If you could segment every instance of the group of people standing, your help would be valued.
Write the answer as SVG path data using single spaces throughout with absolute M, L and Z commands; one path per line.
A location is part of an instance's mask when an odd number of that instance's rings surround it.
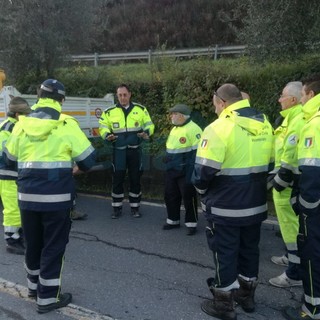
M 244 95 L 234 84 L 224 84 L 214 91 L 212 100 L 218 118 L 203 130 L 191 120 L 191 110 L 187 105 L 178 104 L 169 110 L 172 127 L 166 142 L 166 176 L 164 197 L 167 209 L 167 219 L 162 230 L 170 230 L 180 227 L 180 207 L 183 199 L 185 210 L 185 222 L 188 235 L 195 235 L 197 228 L 197 198 L 199 193 L 203 211 L 208 223 L 206 230 L 207 242 L 212 251 L 216 268 L 214 277 L 207 279 L 207 284 L 213 295 L 213 299 L 204 301 L 201 306 L 203 311 L 216 318 L 232 320 L 237 318 L 234 306 L 236 301 L 246 312 L 253 312 L 255 308 L 254 295 L 258 284 L 260 231 L 262 222 L 267 218 L 267 186 L 273 187 L 273 196 L 282 234 L 287 250 L 287 255 L 272 258 L 272 262 L 279 263 L 288 260 L 288 268 L 283 274 L 270 280 L 271 284 L 280 287 L 304 284 L 304 302 L 300 309 L 286 308 L 283 313 L 287 319 L 320 319 L 320 237 L 319 233 L 320 195 L 320 155 L 318 127 L 320 120 L 320 75 L 300 82 L 291 82 L 286 85 L 279 100 L 283 110 L 275 131 L 265 115 L 250 105 L 249 97 Z M 72 295 L 68 293 L 61 294 L 61 272 L 71 224 L 70 213 L 75 196 L 73 173 L 90 170 L 95 163 L 95 151 L 73 118 L 60 114 L 65 95 L 64 84 L 54 79 L 48 79 L 40 86 L 38 102 L 31 109 L 25 101 L 13 98 L 10 104 L 8 118 L 0 127 L 2 158 L 0 173 L 0 190 L 2 198 L 6 189 L 18 195 L 15 205 L 19 204 L 22 222 L 8 222 L 6 211 L 13 203 L 7 205 L 3 200 L 5 235 L 8 243 L 20 239 L 24 251 L 23 238 L 25 243 L 25 266 L 27 273 L 29 296 L 37 299 L 37 312 L 42 313 L 65 306 L 72 301 Z M 113 145 L 112 220 L 121 217 L 124 195 L 124 182 L 127 172 L 129 179 L 129 201 L 133 218 L 140 218 L 142 159 L 141 142 L 150 139 L 154 132 L 154 125 L 147 109 L 142 105 L 132 102 L 130 88 L 122 83 L 117 89 L 118 103 L 103 112 L 99 121 L 102 140 Z
M 253 312 L 255 308 L 254 296 L 258 283 L 260 227 L 267 214 L 267 189 L 273 186 L 273 197 L 281 231 L 287 250 L 286 255 L 270 258 L 274 263 L 287 265 L 285 272 L 278 276 L 269 280 L 270 284 L 279 287 L 303 285 L 303 305 L 299 308 L 286 307 L 283 311 L 284 317 L 289 320 L 320 319 L 320 167 L 319 123 L 320 119 L 320 75 L 314 75 L 301 81 L 290 82 L 285 86 L 279 99 L 282 108 L 274 131 L 264 115 L 250 106 L 249 99 L 243 99 L 238 88 L 231 84 L 222 85 L 213 95 L 213 103 L 219 118 L 205 129 L 198 147 L 192 180 L 201 197 L 202 207 L 208 222 L 207 237 L 209 247 L 212 251 L 216 268 L 215 277 L 207 280 L 208 286 L 213 295 L 213 299 L 202 302 L 202 310 L 214 317 L 221 319 L 232 320 L 237 318 L 234 307 L 234 302 L 238 303 L 245 312 Z

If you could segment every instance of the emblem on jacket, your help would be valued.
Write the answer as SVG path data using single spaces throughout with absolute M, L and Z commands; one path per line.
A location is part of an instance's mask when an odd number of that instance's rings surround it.
M 113 128 L 119 128 L 119 124 L 120 123 L 117 122 L 113 123 Z
M 307 137 L 306 139 L 305 137 L 304 146 L 307 148 L 309 148 L 313 146 L 313 137 Z
M 135 127 L 138 127 L 139 126 L 139 122 L 135 122 Z
M 186 142 L 186 138 L 185 137 L 181 137 L 179 140 L 179 141 L 181 144 L 185 144 Z
M 201 148 L 205 148 L 204 149 L 206 148 L 208 144 L 208 140 L 207 139 L 203 139 L 201 143 Z
M 289 136 L 288 141 L 289 144 L 292 145 L 297 145 L 298 141 L 298 139 L 297 135 L 293 134 L 294 135 Z

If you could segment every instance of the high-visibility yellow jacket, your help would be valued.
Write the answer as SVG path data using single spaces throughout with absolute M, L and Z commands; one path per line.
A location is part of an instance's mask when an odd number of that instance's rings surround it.
M 17 171 L 12 169 L 7 165 L 2 156 L 4 146 L 12 131 L 17 121 L 15 118 L 9 117 L 7 119 L 3 121 L 0 125 L 0 179 L 3 180 L 16 180 L 17 178 Z
M 301 129 L 305 122 L 303 118 L 302 106 L 299 104 L 288 109 L 281 111 L 280 113 L 284 118 L 280 126 L 274 131 L 275 139 L 275 170 L 277 173 L 272 184 L 276 190 L 280 192 L 290 185 L 291 186 L 298 181 L 300 173 L 298 168 L 297 149 Z
M 186 175 L 186 181 L 190 183 L 190 180 L 194 164 L 196 152 L 201 135 L 202 131 L 200 127 L 195 123 L 189 119 L 182 125 L 178 126 L 174 126 L 171 130 L 166 143 L 166 170 L 174 170 Z
M 216 223 L 241 226 L 260 222 L 267 217 L 267 190 L 266 185 L 267 175 L 273 164 L 273 138 L 272 127 L 264 115 L 251 107 L 248 100 L 241 100 L 229 106 L 223 110 L 218 119 L 208 126 L 203 132 L 197 153 L 193 178 L 193 182 L 201 196 L 202 207 L 205 212 L 207 219 Z
M 142 140 L 136 134 L 140 132 L 146 132 L 150 137 L 154 132 L 154 125 L 146 108 L 138 103 L 131 103 L 127 110 L 118 104 L 106 109 L 102 114 L 99 121 L 100 126 L 99 131 L 102 138 L 105 139 L 109 134 L 113 134 L 119 137 L 112 143 L 115 148 L 134 147 L 139 146 Z
M 75 192 L 74 181 L 72 174 L 73 162 L 76 162 L 80 169 L 86 171 L 95 164 L 95 154 L 94 149 L 89 141 L 79 127 L 60 118 L 61 107 L 59 103 L 51 99 L 40 99 L 30 115 L 21 118 L 15 126 L 13 131 L 7 142 L 5 149 L 8 163 L 18 162 L 18 195 L 19 205 L 21 209 L 37 211 L 55 211 L 71 208 Z
M 307 102 L 302 108 L 306 122 L 301 131 L 300 136 L 300 140 L 298 146 L 298 157 L 299 169 L 301 173 L 299 181 L 299 194 L 298 198 L 294 199 L 294 209 L 297 213 L 310 214 L 320 214 L 320 134 L 319 130 L 320 126 L 320 93 Z

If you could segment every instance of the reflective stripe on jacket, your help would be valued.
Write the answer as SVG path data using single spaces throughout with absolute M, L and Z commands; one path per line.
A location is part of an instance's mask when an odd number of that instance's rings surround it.
M 102 138 L 105 139 L 110 134 L 115 134 L 118 138 L 113 142 L 113 146 L 116 147 L 139 146 L 141 142 L 141 138 L 137 137 L 137 133 L 142 132 L 146 132 L 150 137 L 154 132 L 154 125 L 147 110 L 144 106 L 134 103 L 130 103 L 128 109 L 123 108 L 122 106 L 118 104 L 105 110 L 102 114 L 99 121 L 100 126 L 99 131 Z
M 299 183 L 299 194 L 296 200 L 297 211 L 306 215 L 313 214 L 320 214 L 320 134 L 319 130 L 320 124 L 320 112 L 318 111 L 320 107 L 320 93 L 307 102 L 303 107 L 304 114 L 307 121 L 301 131 L 299 144 L 298 145 L 298 157 L 299 169 L 301 172 Z
M 187 175 L 187 181 L 190 181 L 191 176 L 194 165 L 195 158 L 196 152 L 201 135 L 202 131 L 200 127 L 197 124 L 190 120 L 187 120 L 183 125 L 179 126 L 174 126 L 170 132 L 169 136 L 166 143 L 166 170 L 175 170 Z
M 20 118 L 7 142 L 5 150 L 8 163 L 18 162 L 18 196 L 19 204 L 21 209 L 37 211 L 56 211 L 71 208 L 75 191 L 72 173 L 73 162 L 75 161 L 81 170 L 85 171 L 94 165 L 95 152 L 90 142 L 80 128 L 73 120 L 69 122 L 59 118 L 59 113 L 56 108 L 51 108 L 51 105 L 56 106 L 56 101 L 49 99 L 45 99 L 45 106 L 43 106 L 43 101 L 40 99 L 41 108 L 34 108 L 34 111 L 28 116 Z M 54 119 L 49 116 L 52 109 L 57 113 L 58 119 Z
M 194 184 L 200 194 L 203 208 L 208 219 L 221 224 L 238 225 L 246 225 L 260 222 L 267 217 L 267 199 L 266 178 L 273 161 L 273 138 L 271 125 L 261 113 L 250 107 L 248 100 L 241 100 L 229 106 L 220 114 L 219 118 L 207 127 L 204 131 L 198 148 L 193 178 Z
M 301 129 L 305 122 L 303 118 L 302 106 L 299 104 L 290 108 L 280 112 L 284 119 L 279 127 L 275 131 L 275 165 L 277 173 L 274 179 L 274 186 L 278 192 L 298 181 L 300 173 L 298 169 L 297 148 L 300 136 Z
M 17 121 L 15 118 L 9 117 L 7 119 L 3 121 L 0 125 L 0 179 L 3 180 L 16 180 L 17 178 L 17 171 L 10 168 L 8 166 L 5 162 L 2 156 L 3 150 L 7 140 L 11 134 L 12 131 Z

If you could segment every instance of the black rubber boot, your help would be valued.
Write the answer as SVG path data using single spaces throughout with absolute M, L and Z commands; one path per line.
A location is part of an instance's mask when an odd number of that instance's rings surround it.
M 141 213 L 139 211 L 139 207 L 132 207 L 131 210 L 132 217 L 136 218 L 140 218 L 141 217 Z
M 6 239 L 6 251 L 9 253 L 20 255 L 24 255 L 25 251 L 25 248 L 23 243 L 23 239 L 21 238 L 17 239 L 10 238 Z
M 209 315 L 222 320 L 233 320 L 237 319 L 237 316 L 234 310 L 233 292 L 231 291 L 222 291 L 215 288 L 214 290 L 213 288 L 214 294 L 213 292 L 214 296 L 213 300 L 208 300 L 204 301 L 201 305 L 201 309 L 206 313 Z
M 296 309 L 292 307 L 286 307 L 282 312 L 282 313 L 285 318 L 285 319 L 292 320 L 309 320 L 313 319 L 303 311 L 300 309 L 302 308 Z
M 112 219 L 117 219 L 121 216 L 122 212 L 122 207 L 114 207 L 113 210 L 114 210 L 112 215 L 111 216 Z
M 234 300 L 241 306 L 244 311 L 249 313 L 254 312 L 255 308 L 254 296 L 256 288 L 258 284 L 258 281 L 247 281 L 240 277 L 238 279 L 240 285 L 240 289 L 234 290 Z
M 67 306 L 72 300 L 72 295 L 69 293 L 63 293 L 65 294 L 60 294 L 58 302 L 46 305 L 37 305 L 37 312 L 42 314 L 60 308 Z

